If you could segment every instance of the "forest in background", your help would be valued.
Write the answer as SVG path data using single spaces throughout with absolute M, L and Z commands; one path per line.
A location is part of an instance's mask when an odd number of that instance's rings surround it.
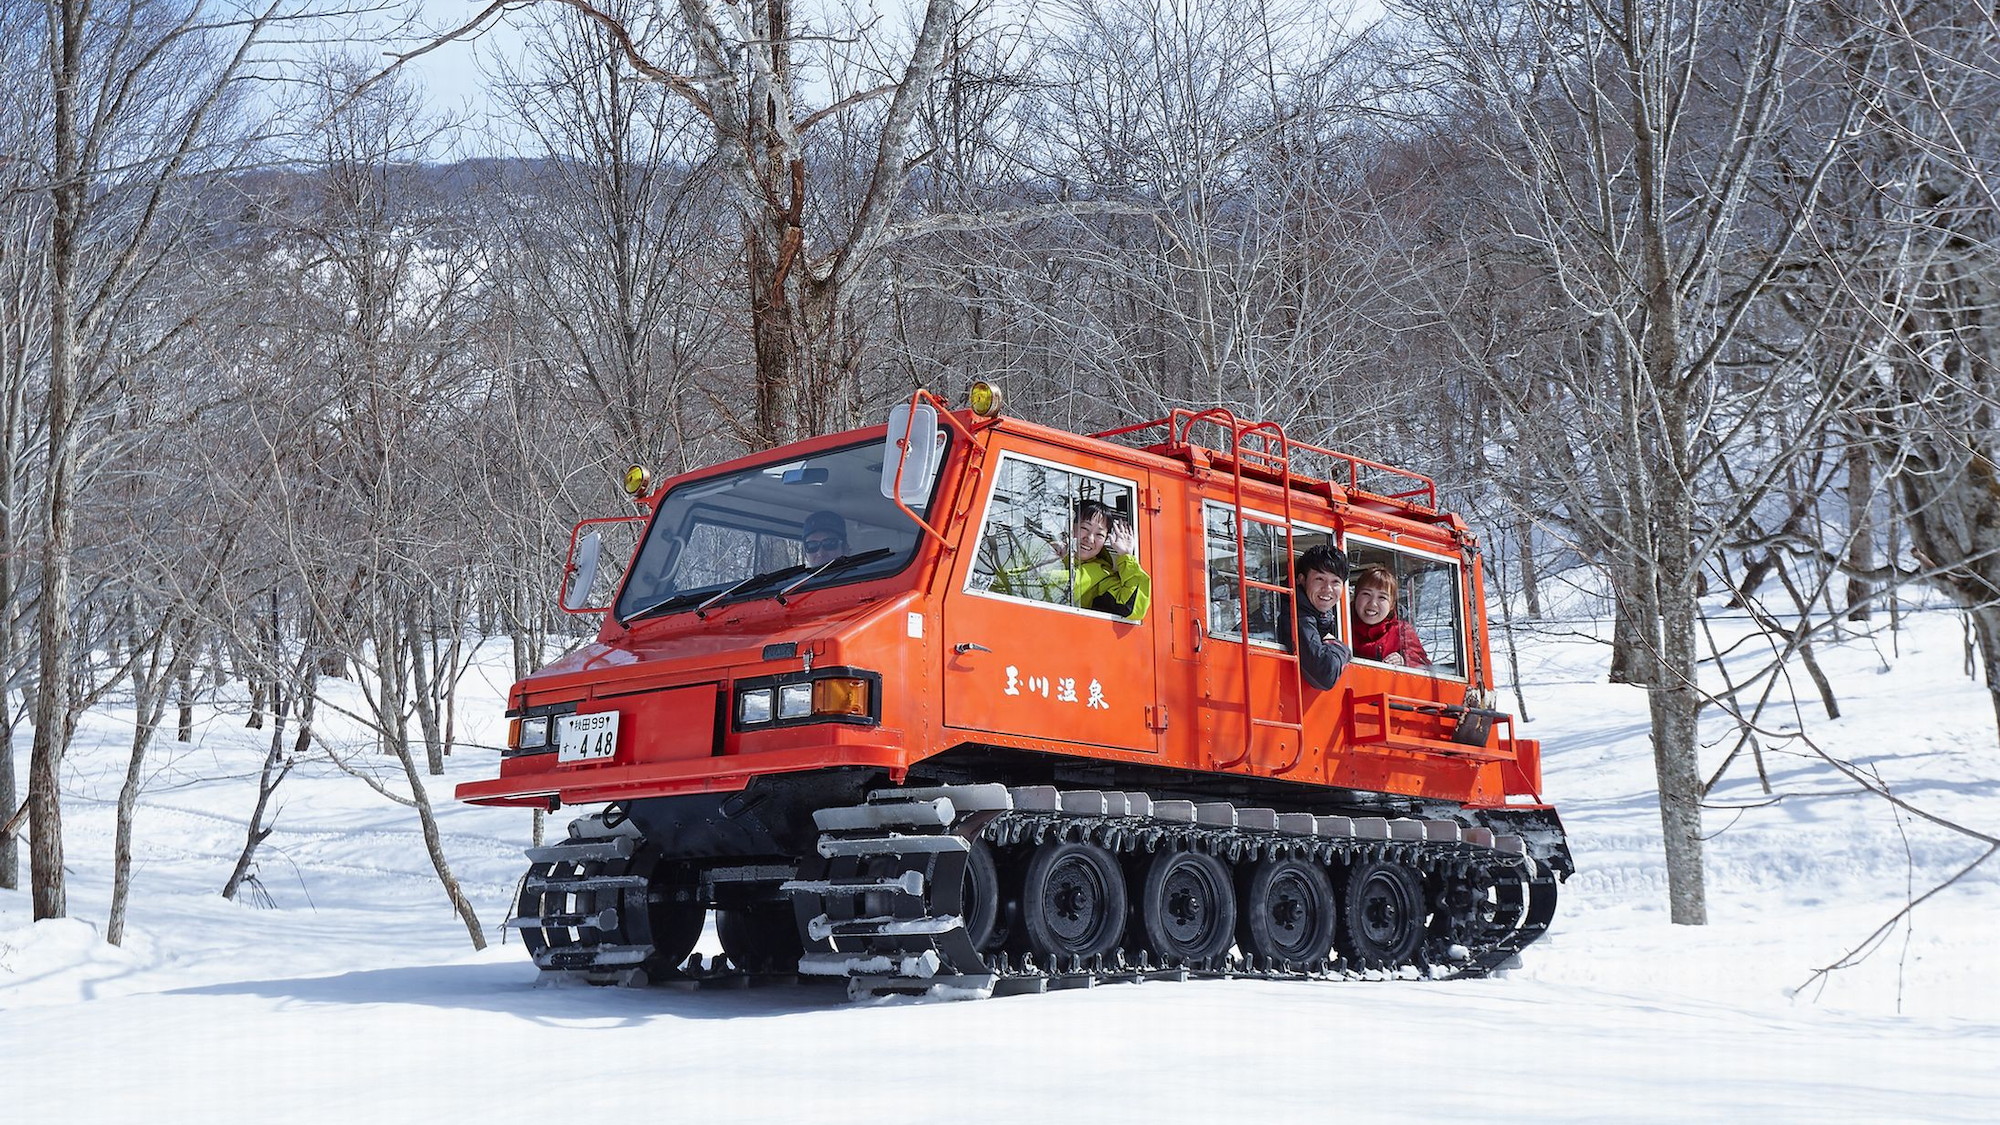
M 323 678 L 353 679 L 397 776 L 384 793 L 431 821 L 424 780 L 453 745 L 453 693 L 471 635 L 511 637 L 519 673 L 580 633 L 551 603 L 570 523 L 616 510 L 625 464 L 668 473 L 877 418 L 919 386 L 956 398 L 973 379 L 999 380 L 1020 415 L 1084 431 L 1214 404 L 1282 423 L 1293 437 L 1428 473 L 1481 533 L 1498 614 L 1539 617 L 1555 583 L 1583 586 L 1617 622 L 1613 677 L 1648 686 L 1674 921 L 1703 921 L 1698 716 L 1720 708 L 1740 727 L 1723 769 L 1753 769 L 1801 670 L 1815 709 L 1838 710 L 1812 655 L 1814 637 L 1890 617 L 1898 584 L 1923 583 L 1966 614 L 1969 664 L 2000 689 L 2000 488 L 1994 406 L 2000 327 L 2000 32 L 1992 7 L 1907 0 L 1394 1 L 1369 25 L 1330 3 L 929 0 L 893 14 L 760 0 L 496 5 L 478 18 L 519 24 L 526 49 L 490 76 L 492 105 L 522 146 L 508 157 L 457 158 L 482 122 L 448 120 L 345 21 L 362 13 L 313 0 L 0 0 L 0 379 L 0 739 L 32 738 L 28 777 L 0 754 L 0 887 L 29 876 L 37 918 L 64 915 L 60 761 L 79 714 L 113 693 L 138 705 L 125 809 L 155 737 L 188 737 L 192 706 L 223 682 L 246 684 L 270 750 L 231 895 L 269 829 L 268 799 L 298 758 L 336 753 L 313 737 Z M 1767 669 L 1718 689 L 1702 613 L 1722 603 L 1769 620 Z

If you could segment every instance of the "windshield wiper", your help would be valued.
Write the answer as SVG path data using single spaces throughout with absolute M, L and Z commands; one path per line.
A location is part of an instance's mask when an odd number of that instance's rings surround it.
M 676 594 L 633 613 L 623 619 L 626 624 L 642 619 L 675 611 L 706 597 L 704 593 L 698 591 Z
M 803 569 L 798 563 L 776 570 L 752 575 L 716 593 L 700 604 L 695 610 L 697 617 L 705 620 L 706 611 L 725 599 L 744 591 L 786 577 Z
M 779 591 L 776 598 L 780 605 L 788 605 L 786 597 L 814 579 L 828 573 L 847 569 L 865 562 L 874 561 L 894 553 L 893 549 L 884 547 L 853 555 L 842 555 L 819 566 Z
M 697 614 L 705 616 L 705 612 L 721 600 L 748 588 L 785 577 L 802 569 L 798 564 L 776 570 L 752 575 L 718 592 L 696 591 L 675 594 L 623 618 L 627 624 L 638 620 L 679 610 L 697 604 Z

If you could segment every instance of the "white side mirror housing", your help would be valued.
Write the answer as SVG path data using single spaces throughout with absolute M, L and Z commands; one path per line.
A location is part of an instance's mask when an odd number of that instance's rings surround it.
M 591 605 L 590 599 L 600 557 L 602 537 L 600 532 L 592 530 L 578 541 L 569 567 L 569 583 L 562 600 L 563 608 L 572 612 L 584 610 Z
M 896 405 L 890 414 L 883 452 L 881 495 L 908 504 L 920 501 L 929 495 L 941 464 L 941 454 L 944 443 L 936 409 L 928 404 L 919 404 L 913 412 L 909 403 Z

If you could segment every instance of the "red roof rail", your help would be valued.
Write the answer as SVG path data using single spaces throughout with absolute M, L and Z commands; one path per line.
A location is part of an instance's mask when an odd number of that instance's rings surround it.
M 1277 423 L 1242 420 L 1225 408 L 1212 407 L 1199 411 L 1177 407 L 1167 416 L 1092 434 L 1099 439 L 1130 437 L 1157 429 L 1165 431 L 1160 440 L 1141 446 L 1155 453 L 1186 458 L 1193 449 L 1228 458 L 1233 450 L 1240 451 L 1244 470 L 1288 477 L 1295 483 L 1314 483 L 1316 478 L 1298 471 L 1300 454 L 1326 462 L 1324 475 L 1316 479 L 1340 484 L 1348 490 L 1434 511 L 1438 508 L 1435 480 L 1416 472 L 1289 438 Z M 1215 446 L 1193 440 L 1197 425 L 1211 425 L 1223 430 L 1227 439 Z

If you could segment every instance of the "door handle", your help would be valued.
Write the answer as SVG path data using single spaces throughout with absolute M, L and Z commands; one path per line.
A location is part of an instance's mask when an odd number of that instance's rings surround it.
M 954 647 L 954 653 L 961 655 L 974 651 L 992 653 L 991 648 L 972 642 L 959 642 Z

